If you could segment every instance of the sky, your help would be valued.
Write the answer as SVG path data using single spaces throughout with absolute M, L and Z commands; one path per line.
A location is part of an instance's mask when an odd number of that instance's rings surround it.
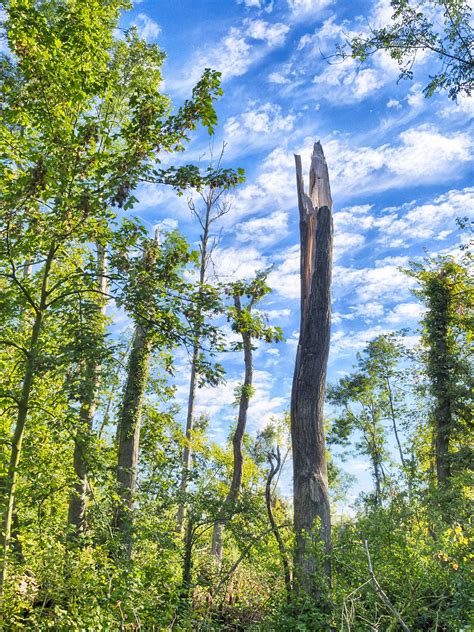
M 456 252 L 461 238 L 454 219 L 473 213 L 473 200 L 470 123 L 474 109 L 472 99 L 462 98 L 455 104 L 442 94 L 426 100 L 421 91 L 436 62 L 430 55 L 420 54 L 414 67 L 415 80 L 398 82 L 398 65 L 385 53 L 375 54 L 363 67 L 350 59 L 341 64 L 330 57 L 345 36 L 389 23 L 391 13 L 388 1 L 295 0 L 142 0 L 121 19 L 121 29 L 134 24 L 149 42 L 156 42 L 167 54 L 164 70 L 164 90 L 177 106 L 185 100 L 206 66 L 221 71 L 224 94 L 216 105 L 219 123 L 212 141 L 215 153 L 225 141 L 224 166 L 245 168 L 247 180 L 230 198 L 231 210 L 221 221 L 221 241 L 215 253 L 216 268 L 225 279 L 244 278 L 272 265 L 268 280 L 273 290 L 262 306 L 272 324 L 282 327 L 286 342 L 260 346 L 255 353 L 255 395 L 250 403 L 248 431 L 256 434 L 272 417 L 288 409 L 298 333 L 299 307 L 299 231 L 293 153 L 301 154 L 306 175 L 313 143 L 320 139 L 328 162 L 334 205 L 335 239 L 332 332 L 328 379 L 332 384 L 349 371 L 368 340 L 379 334 L 411 327 L 413 341 L 423 309 L 411 293 L 414 284 L 399 268 L 428 254 Z M 162 187 L 149 185 L 139 188 L 136 212 L 148 226 L 178 227 L 194 245 L 200 234 L 185 199 Z M 227 372 L 227 383 L 199 391 L 198 410 L 210 415 L 209 435 L 214 441 L 223 442 L 235 417 L 234 389 L 242 378 L 243 360 L 239 353 L 229 353 L 221 358 Z M 196 133 L 180 161 L 208 164 L 210 141 L 203 128 Z M 350 456 L 342 467 L 357 478 L 351 497 L 371 486 L 368 464 L 360 457 Z M 178 360 L 177 395 L 185 413 L 188 369 L 184 355 Z

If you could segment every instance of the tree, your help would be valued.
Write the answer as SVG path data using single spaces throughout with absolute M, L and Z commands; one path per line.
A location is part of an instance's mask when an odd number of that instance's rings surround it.
M 379 394 L 371 376 L 363 372 L 358 372 L 346 377 L 342 378 L 336 386 L 328 389 L 328 400 L 343 411 L 334 420 L 331 430 L 330 443 L 349 444 L 349 437 L 356 432 L 360 433 L 362 439 L 355 444 L 356 449 L 362 454 L 368 456 L 371 464 L 375 487 L 375 504 L 380 505 L 382 501 L 382 494 L 383 486 L 386 476 L 384 465 L 388 456 L 385 429 L 383 423 L 384 410 L 378 398 Z
M 73 462 L 76 478 L 69 503 L 68 516 L 68 524 L 74 529 L 73 534 L 78 536 L 86 531 L 86 517 L 88 493 L 88 478 L 90 442 L 93 434 L 93 422 L 99 401 L 100 387 L 101 357 L 105 351 L 101 352 L 104 344 L 106 299 L 108 290 L 106 253 L 104 245 L 98 244 L 96 256 L 96 270 L 92 277 L 94 285 L 92 294 L 89 298 L 86 294 L 78 296 L 80 304 L 78 312 L 82 321 L 80 325 L 75 323 L 77 327 L 76 332 L 81 339 L 74 347 L 80 357 L 77 358 L 81 379 L 78 388 L 78 397 L 80 404 L 78 425 L 74 440 L 74 449 Z
M 267 272 L 261 272 L 251 281 L 238 281 L 233 283 L 227 288 L 227 292 L 233 301 L 233 305 L 228 310 L 228 318 L 231 322 L 232 330 L 241 337 L 241 341 L 234 344 L 232 349 L 243 351 L 245 368 L 243 384 L 238 389 L 236 400 L 238 407 L 237 424 L 232 436 L 233 457 L 232 477 L 228 493 L 219 516 L 214 525 L 211 547 L 211 552 L 217 560 L 221 560 L 223 547 L 222 536 L 224 526 L 234 511 L 241 489 L 243 473 L 243 442 L 247 421 L 247 415 L 250 400 L 253 394 L 253 353 L 255 340 L 263 340 L 268 343 L 275 342 L 282 339 L 282 331 L 277 327 L 271 327 L 267 325 L 262 315 L 253 313 L 254 307 L 270 290 L 266 283 Z
M 295 563 L 295 584 L 312 596 L 321 597 L 322 589 L 316 585 L 315 576 L 318 570 L 317 556 L 313 546 L 315 542 L 322 542 L 326 551 L 325 572 L 329 580 L 330 573 L 331 526 L 323 413 L 323 409 L 330 333 L 333 225 L 332 220 L 332 203 L 327 166 L 321 145 L 318 141 L 314 146 L 312 155 L 309 182 L 309 196 L 305 193 L 300 156 L 295 156 L 301 243 L 300 263 L 301 285 L 301 320 L 291 399 L 291 426 L 293 461 L 294 526 L 296 538 Z
M 460 446 L 468 424 L 470 396 L 469 392 L 472 375 L 469 358 L 469 349 L 472 339 L 472 312 L 473 300 L 472 281 L 469 271 L 470 258 L 467 254 L 465 261 L 457 262 L 449 256 L 426 260 L 424 264 L 412 263 L 407 273 L 418 281 L 419 286 L 414 293 L 425 303 L 427 310 L 422 322 L 422 335 L 423 355 L 429 382 L 429 389 L 432 400 L 431 411 L 431 419 L 437 483 L 442 494 L 448 499 L 453 473 L 453 465 L 457 460 L 454 448 L 456 442 Z M 449 503 L 445 504 L 445 512 L 449 513 Z M 463 452 L 458 448 L 459 458 Z
M 188 202 L 191 211 L 202 231 L 199 246 L 199 269 L 198 286 L 202 295 L 206 292 L 206 285 L 213 252 L 218 242 L 218 236 L 211 233 L 216 222 L 230 211 L 230 206 L 224 195 L 234 183 L 223 182 L 218 186 L 218 177 L 207 189 L 197 191 L 197 196 L 201 199 L 197 206 L 194 200 L 191 196 Z M 200 357 L 203 353 L 200 328 L 202 328 L 200 321 L 207 317 L 203 310 L 201 314 L 195 313 L 194 320 L 196 324 L 193 343 L 186 419 L 185 442 L 183 449 L 183 467 L 181 476 L 180 489 L 183 499 L 179 506 L 177 520 L 177 531 L 182 532 L 185 508 L 184 497 L 186 493 L 192 456 L 192 440 L 194 421 L 194 407 L 197 387 L 199 379 Z M 213 163 L 213 157 L 211 152 L 211 161 L 207 171 L 220 173 L 225 147 L 225 143 L 215 165 Z M 243 171 L 238 169 L 237 173 L 239 182 L 243 181 Z M 205 305 L 197 305 L 198 309 L 202 309 Z
M 72 271 L 61 265 L 78 245 L 84 243 L 106 243 L 110 238 L 114 206 L 130 208 L 135 201 L 132 192 L 140 180 L 150 174 L 158 181 L 185 185 L 195 173 L 191 170 L 155 170 L 157 152 L 183 149 L 189 133 L 200 119 L 210 132 L 216 120 L 212 102 L 220 92 L 218 74 L 207 70 L 193 92 L 193 97 L 172 115 L 169 100 L 160 93 L 162 54 L 156 46 L 146 45 L 133 29 L 124 40 L 113 40 L 120 12 L 128 4 L 121 0 L 65 3 L 60 0 L 49 2 L 12 0 L 6 4 L 6 31 L 11 55 L 3 55 L 0 60 L 3 92 L 0 134 L 2 162 L 1 215 L 4 246 L 2 253 L 2 272 L 27 308 L 26 322 L 31 322 L 24 347 L 20 393 L 11 396 L 18 406 L 5 489 L 6 506 L 3 523 L 3 562 L 0 583 L 0 594 L 5 581 L 18 469 L 30 402 L 42 357 L 42 334 L 48 315 L 71 295 L 92 290 L 80 285 L 86 275 L 81 266 Z M 30 281 L 21 275 L 25 262 L 36 270 Z
M 272 532 L 277 543 L 282 566 L 288 603 L 291 603 L 292 587 L 292 570 L 287 550 L 275 518 L 274 511 L 275 498 L 273 496 L 289 451 L 289 414 L 286 413 L 281 421 L 273 419 L 256 438 L 253 454 L 254 458 L 258 463 L 262 460 L 267 461 L 269 467 L 265 485 L 265 503 Z M 287 448 L 282 459 L 280 444 L 287 444 Z
M 474 83 L 474 60 L 472 54 L 473 31 L 471 20 L 471 9 L 467 0 L 417 0 L 413 2 L 409 0 L 390 0 L 393 10 L 392 23 L 379 29 L 371 29 L 369 35 L 360 35 L 349 40 L 344 46 L 340 47 L 338 55 L 344 58 L 349 56 L 362 62 L 377 51 L 385 49 L 400 66 L 400 78 L 413 78 L 413 67 L 419 52 L 428 51 L 438 60 L 438 67 L 424 89 L 425 96 L 431 96 L 437 91 L 446 91 L 451 99 L 455 100 L 460 94 L 470 96 Z

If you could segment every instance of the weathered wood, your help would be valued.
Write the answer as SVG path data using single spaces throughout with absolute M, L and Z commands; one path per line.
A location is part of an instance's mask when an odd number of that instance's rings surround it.
M 295 578 L 297 586 L 317 598 L 321 591 L 315 580 L 316 573 L 320 571 L 313 545 L 316 541 L 322 541 L 327 555 L 324 565 L 325 576 L 330 580 L 331 527 L 323 415 L 323 408 L 330 335 L 332 260 L 333 235 L 332 206 L 328 170 L 321 145 L 318 141 L 314 146 L 311 162 L 309 196 L 305 193 L 300 156 L 295 155 L 297 188 L 300 219 L 301 256 L 301 321 L 291 400 L 291 430 L 293 451 L 294 523 L 296 538 L 295 563 Z

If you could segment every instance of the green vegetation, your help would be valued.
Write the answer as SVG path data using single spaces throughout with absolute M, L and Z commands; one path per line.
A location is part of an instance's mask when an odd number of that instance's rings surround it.
M 255 345 L 281 341 L 282 332 L 269 324 L 256 305 L 269 291 L 265 274 L 230 284 L 208 283 L 202 260 L 178 233 L 150 237 L 133 215 L 134 193 L 140 182 L 157 182 L 177 190 L 220 191 L 234 189 L 244 178 L 241 170 L 221 169 L 220 162 L 201 173 L 195 166 L 161 169 L 160 155 L 183 151 L 198 123 L 211 131 L 217 122 L 213 102 L 221 93 L 218 73 L 207 69 L 186 103 L 175 109 L 160 89 L 163 52 L 141 40 L 132 28 L 121 41 L 112 36 L 126 2 L 119 0 L 8 0 L 5 25 L 11 55 L 1 57 L 2 96 L 0 134 L 0 458 L 2 534 L 0 590 L 0 629 L 5 630 L 424 630 L 467 631 L 474 588 L 468 565 L 472 562 L 468 491 L 470 466 L 469 425 L 473 296 L 468 252 L 460 262 L 447 257 L 414 265 L 406 272 L 417 280 L 417 293 L 426 308 L 419 347 L 407 348 L 402 335 L 379 336 L 360 354 L 354 371 L 329 388 L 328 448 L 353 449 L 369 457 L 375 489 L 360 500 L 355 515 L 336 515 L 332 527 L 331 582 L 317 601 L 292 586 L 294 540 L 291 504 L 276 486 L 283 466 L 291 457 L 288 415 L 275 419 L 255 438 L 245 432 L 247 409 L 254 392 L 252 377 Z M 243 352 L 245 379 L 236 391 L 237 423 L 222 446 L 211 441 L 206 431 L 213 418 L 197 417 L 184 433 L 172 380 L 178 354 L 190 349 L 197 387 L 220 384 L 225 377 L 216 357 L 227 350 Z M 133 336 L 122 340 L 110 320 L 111 303 L 123 309 L 133 326 Z M 344 497 L 346 480 L 330 460 L 329 481 L 332 499 Z M 321 563 L 313 582 L 325 586 L 325 550 L 311 551 Z

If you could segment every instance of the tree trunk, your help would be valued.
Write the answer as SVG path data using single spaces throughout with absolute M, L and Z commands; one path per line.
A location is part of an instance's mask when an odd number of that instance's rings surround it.
M 194 525 L 192 520 L 188 519 L 186 528 L 184 552 L 181 595 L 181 601 L 183 604 L 188 604 L 190 594 L 192 574 L 192 559 L 193 537 Z
M 316 598 L 322 594 L 321 587 L 316 585 L 315 574 L 319 571 L 317 557 L 313 545 L 318 541 L 323 543 L 325 552 L 324 573 L 330 582 L 331 527 L 323 412 L 323 408 L 330 335 L 333 224 L 332 219 L 332 204 L 327 165 L 319 142 L 314 145 L 310 173 L 309 196 L 305 193 L 300 156 L 295 156 L 300 220 L 301 251 L 301 322 L 291 400 L 291 431 L 293 452 L 294 524 L 296 539 L 295 562 L 295 579 L 298 587 Z
M 450 362 L 447 339 L 449 326 L 448 324 L 449 296 L 442 284 L 439 282 L 438 295 L 433 296 L 430 307 L 433 311 L 436 310 L 439 315 L 436 330 L 434 328 L 430 335 L 432 345 L 429 351 L 429 361 L 431 365 L 432 383 L 432 393 L 435 399 L 433 414 L 435 437 L 436 470 L 438 486 L 443 491 L 449 486 L 451 474 L 451 467 L 449 451 L 453 423 L 452 402 L 452 379 L 450 373 Z
M 185 440 L 186 440 L 183 450 L 182 461 L 182 468 L 180 486 L 180 492 L 182 499 L 179 504 L 177 516 L 177 532 L 182 533 L 184 521 L 185 507 L 184 496 L 186 492 L 191 464 L 192 454 L 191 446 L 192 434 L 194 426 L 194 407 L 196 392 L 196 369 L 199 353 L 199 342 L 196 340 L 193 350 L 193 355 L 190 378 Z
M 12 440 L 11 452 L 5 485 L 6 510 L 3 519 L 3 538 L 2 565 L 0 575 L 0 606 L 2 602 L 5 583 L 7 577 L 9 548 L 10 544 L 17 482 L 18 478 L 18 469 L 21 453 L 33 384 L 40 347 L 39 341 L 45 313 L 47 306 L 49 276 L 56 248 L 53 244 L 50 248 L 45 263 L 39 304 L 35 309 L 35 319 L 32 328 L 29 347 L 25 364 L 25 371 L 18 406 L 17 419 Z
M 407 473 L 406 464 L 406 460 L 405 460 L 398 431 L 395 410 L 393 400 L 392 388 L 391 387 L 390 380 L 387 376 L 385 379 L 387 386 L 387 390 L 389 398 L 390 413 L 394 435 L 396 440 L 399 453 L 400 459 L 404 472 Z
M 284 544 L 282 539 L 273 514 L 271 491 L 271 485 L 274 478 L 280 470 L 281 466 L 281 460 L 279 448 L 277 447 L 276 454 L 268 454 L 268 460 L 271 468 L 268 475 L 266 483 L 265 495 L 267 511 L 273 534 L 277 542 L 281 559 L 284 575 L 284 579 L 288 602 L 290 601 L 292 588 L 292 581 L 291 570 Z M 273 458 L 275 458 L 275 463 L 274 465 Z
M 373 464 L 375 484 L 375 504 L 380 507 L 381 504 L 381 477 L 380 466 L 378 461 L 375 456 L 373 459 Z
M 230 488 L 223 506 L 222 516 L 218 519 L 214 525 L 211 544 L 211 553 L 218 562 L 222 559 L 223 541 L 223 530 L 228 518 L 238 499 L 242 482 L 243 470 L 243 451 L 242 449 L 247 420 L 247 414 L 251 395 L 253 376 L 253 365 L 251 337 L 250 333 L 246 331 L 241 332 L 243 342 L 245 370 L 244 380 L 241 392 L 237 423 L 232 442 L 233 444 L 233 470 Z M 242 310 L 240 297 L 235 294 L 234 299 L 237 314 L 237 318 L 241 318 Z
M 135 331 L 128 364 L 126 385 L 124 391 L 118 428 L 117 487 L 120 500 L 116 515 L 116 527 L 122 539 L 126 559 L 130 559 L 132 543 L 133 513 L 136 492 L 138 457 L 142 410 L 148 375 L 152 346 L 151 339 L 145 327 L 137 324 Z
M 195 331 L 195 339 L 193 349 L 193 353 L 190 378 L 186 426 L 186 441 L 183 449 L 181 481 L 180 482 L 180 492 L 182 499 L 179 505 L 177 517 L 177 532 L 181 533 L 183 529 L 185 507 L 184 498 L 187 488 L 192 456 L 191 442 L 194 425 L 194 406 L 196 394 L 196 376 L 200 350 L 200 331 Z M 208 252 L 209 228 L 211 220 L 210 212 L 212 207 L 211 198 L 207 198 L 206 211 L 200 247 L 200 266 L 199 285 L 201 289 L 205 281 L 206 276 Z
M 83 390 L 79 416 L 79 428 L 75 438 L 73 463 L 76 479 L 69 502 L 68 517 L 68 524 L 72 527 L 75 538 L 84 532 L 86 527 L 87 491 L 88 484 L 87 477 L 88 470 L 87 453 L 93 429 L 93 423 L 98 401 L 100 381 L 100 362 L 95 358 L 89 358 L 85 364 Z M 99 304 L 98 309 L 103 320 L 106 308 L 105 294 L 107 290 L 106 267 L 106 252 L 104 247 L 97 246 L 97 286 L 101 294 L 98 299 Z

